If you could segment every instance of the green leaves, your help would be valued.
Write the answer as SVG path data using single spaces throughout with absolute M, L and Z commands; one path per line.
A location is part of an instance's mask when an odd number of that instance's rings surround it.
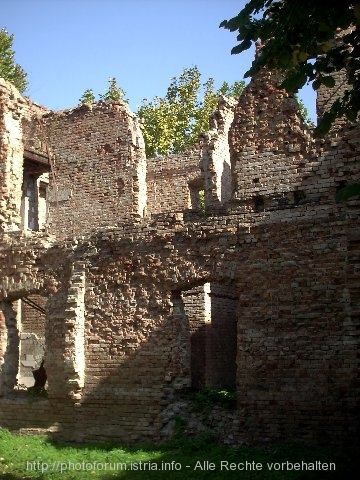
M 122 88 L 117 85 L 117 81 L 115 77 L 113 77 L 108 80 L 109 85 L 108 89 L 104 94 L 100 94 L 99 96 L 101 101 L 110 101 L 108 100 L 117 101 L 121 100 L 128 101 L 124 98 L 126 94 L 126 93 Z
M 117 85 L 117 81 L 115 77 L 113 77 L 108 80 L 109 85 L 108 90 L 103 94 L 99 94 L 99 101 L 117 101 L 121 100 L 127 102 L 129 101 L 123 97 L 125 97 L 126 93 L 122 88 Z M 79 105 L 96 103 L 96 98 L 93 89 L 87 89 L 83 94 L 79 100 Z
M 232 48 L 231 53 L 232 54 L 238 54 L 246 50 L 251 47 L 251 41 L 249 40 L 244 40 L 242 43 Z
M 335 80 L 333 77 L 329 76 L 321 76 L 321 75 L 313 82 L 313 86 L 314 90 L 317 90 L 321 85 L 322 84 L 329 88 L 331 88 L 335 86 Z
M 314 125 L 309 115 L 308 109 L 305 106 L 302 100 L 300 99 L 299 98 L 297 94 L 295 94 L 295 98 L 297 99 L 299 105 L 299 109 L 302 117 L 305 123 L 310 127 L 314 127 Z
M 359 183 L 356 183 L 349 185 L 342 188 L 337 192 L 336 197 L 336 201 L 338 202 L 342 202 L 347 200 L 354 196 L 359 196 L 360 194 L 360 185 Z
M 216 108 L 221 95 L 232 96 L 239 96 L 244 88 L 244 82 L 235 82 L 231 87 L 227 82 L 223 83 L 219 90 L 215 91 L 214 86 L 214 79 L 209 78 L 205 83 L 201 84 L 201 75 L 199 69 L 195 66 L 183 70 L 180 76 L 172 79 L 164 98 L 156 97 L 151 101 L 144 101 L 138 112 L 143 124 L 143 132 L 147 157 L 154 157 L 171 153 L 183 152 L 187 147 L 194 145 L 198 140 L 200 134 L 205 133 L 209 128 L 209 119 Z
M 286 89 L 287 90 L 292 92 L 296 92 L 301 88 L 303 87 L 307 80 L 307 77 L 305 73 L 301 70 L 295 70 L 290 73 L 289 74 L 283 82 L 282 81 L 281 87 Z
M 261 41 L 262 47 L 245 77 L 253 76 L 264 67 L 281 70 L 286 74 L 282 86 L 291 92 L 295 92 L 307 82 L 312 82 L 315 91 L 320 87 L 335 88 L 335 81 L 332 74 L 342 70 L 346 71 L 350 94 L 344 93 L 340 90 L 340 103 L 335 105 L 336 98 L 334 94 L 334 106 L 316 130 L 317 134 L 326 133 L 336 118 L 345 115 L 353 122 L 357 118 L 360 107 L 359 93 L 360 89 L 360 37 L 359 33 L 360 23 L 360 9 L 358 0 L 304 0 L 297 2 L 290 0 L 249 0 L 238 15 L 228 20 L 221 21 L 220 27 L 237 32 L 237 39 L 239 43 L 232 48 L 231 53 L 238 54 L 246 50 L 256 41 Z M 339 29 L 347 29 L 342 41 L 339 40 Z
M 12 83 L 20 92 L 20 93 L 24 93 L 28 85 L 27 80 L 27 75 L 20 65 L 15 63 L 15 53 L 12 49 L 14 38 L 13 34 L 10 35 L 4 27 L 0 32 L 0 76 Z
M 92 89 L 87 89 L 79 100 L 79 104 L 83 105 L 84 104 L 91 104 L 96 102 L 95 94 L 94 93 Z

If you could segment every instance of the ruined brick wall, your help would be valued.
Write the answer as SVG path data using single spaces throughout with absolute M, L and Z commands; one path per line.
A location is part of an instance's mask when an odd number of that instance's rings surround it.
M 205 204 L 208 210 L 213 211 L 226 203 L 232 197 L 232 182 L 228 133 L 234 117 L 234 110 L 237 100 L 223 97 L 220 102 L 210 121 L 210 130 L 199 139 L 199 144 L 187 150 L 183 153 L 148 159 L 147 187 L 148 191 L 148 205 L 147 210 L 148 214 L 182 211 L 187 209 L 202 210 Z
M 358 418 L 354 411 L 358 391 L 355 386 L 358 342 L 356 338 L 357 311 L 353 300 L 349 299 L 349 290 L 356 274 L 347 257 L 351 250 L 348 234 L 354 227 L 352 218 L 342 224 L 334 210 L 336 221 L 329 221 L 330 211 L 327 215 L 319 208 L 313 220 L 305 220 L 307 211 L 303 211 L 303 220 L 276 223 L 253 231 L 255 244 L 248 250 L 250 263 L 243 273 L 253 286 L 248 289 L 248 284 L 240 285 L 240 310 L 238 320 L 238 405 L 245 407 L 245 425 L 250 425 L 255 435 L 259 436 L 261 429 L 265 438 L 284 438 L 292 429 L 295 438 L 335 441 L 339 441 L 342 425 L 351 423 L 350 417 Z M 264 415 L 249 418 L 250 412 L 260 407 Z M 354 433 L 358 419 L 353 426 L 348 428 Z M 346 385 L 352 384 L 352 388 L 348 391 Z M 262 249 L 261 256 L 258 250 L 260 244 Z M 347 276 L 351 269 L 351 281 Z
M 236 369 L 236 309 L 238 298 L 238 292 L 233 286 L 212 282 L 181 292 L 181 298 L 184 306 L 185 322 L 189 324 L 190 340 L 190 365 L 191 385 L 193 389 L 212 388 L 222 388 L 235 389 Z
M 337 138 L 332 135 L 320 140 L 315 141 L 300 116 L 296 100 L 277 87 L 279 80 L 278 74 L 266 71 L 264 76 L 254 78 L 246 89 L 236 108 L 234 121 L 230 131 L 230 146 L 232 158 L 232 173 L 235 192 L 233 204 L 237 211 L 261 211 L 291 209 L 308 202 L 334 202 L 336 191 L 351 180 L 355 181 L 359 178 L 358 155 L 358 129 L 353 126 L 338 130 Z
M 203 189 L 203 181 L 200 166 L 201 150 L 200 145 L 187 150 L 185 153 L 175 154 L 148 159 L 147 182 L 148 201 L 147 206 L 147 214 L 170 212 L 179 212 L 192 207 L 191 191 L 191 185 L 195 182 L 196 186 Z
M 290 424 L 279 412 L 294 407 L 293 419 L 297 425 L 296 432 L 303 438 L 316 437 L 316 441 L 321 441 L 321 434 L 315 425 L 320 418 L 330 439 L 329 430 L 333 429 L 333 440 L 339 436 L 340 423 L 348 423 L 350 412 L 355 406 L 357 393 L 343 396 L 345 383 L 355 381 L 355 354 L 359 341 L 354 339 L 357 319 L 355 285 L 351 285 L 357 274 L 354 267 L 358 253 L 352 254 L 353 240 L 358 220 L 358 201 L 349 202 L 346 212 L 335 203 L 335 193 L 342 185 L 359 180 L 360 170 L 359 153 L 359 127 L 339 129 L 337 139 L 332 135 L 319 141 L 313 141 L 297 112 L 295 101 L 284 92 L 276 88 L 277 76 L 267 71 L 264 76 L 253 79 L 239 102 L 230 134 L 233 174 L 236 193 L 232 203 L 236 212 L 257 211 L 262 213 L 249 216 L 249 233 L 253 232 L 243 273 L 245 281 L 239 283 L 237 380 L 239 405 L 245 407 L 246 424 L 259 435 L 261 430 L 267 429 L 269 438 L 288 436 Z M 259 422 L 246 416 L 258 409 L 260 404 L 265 405 L 266 414 Z M 341 345 L 342 354 L 347 358 L 347 368 L 341 369 L 336 345 Z M 308 392 L 314 387 L 319 397 L 326 399 L 323 406 Z M 301 423 L 306 415 L 311 416 L 311 411 L 316 411 L 317 419 Z M 316 379 L 317 387 L 312 382 L 311 377 Z M 343 373 L 346 379 L 344 384 L 341 378 Z M 346 276 L 351 270 L 351 280 Z M 342 412 L 336 418 L 335 411 Z
M 47 108 L 28 99 L 27 106 L 27 115 L 22 117 L 22 128 L 24 148 L 27 152 L 34 153 L 47 158 L 51 152 L 49 149 L 50 146 L 47 140 L 46 130 L 45 129 L 42 121 L 42 117 L 50 112 Z
M 39 311 L 32 306 L 22 301 L 21 308 L 21 327 L 22 331 L 28 332 L 32 332 L 40 336 L 44 336 L 45 330 L 45 314 Z M 36 305 L 45 310 L 46 306 L 47 299 L 40 295 L 32 295 L 27 297 L 30 301 L 35 303 Z
M 44 118 L 47 139 L 53 155 L 54 175 L 50 176 L 50 181 L 48 198 L 49 202 L 49 231 L 55 233 L 60 239 L 70 235 L 84 235 L 103 226 L 115 225 L 131 215 L 144 215 L 146 204 L 146 164 L 142 134 L 135 118 L 124 102 L 116 103 L 101 103 L 94 106 L 85 105 L 72 110 L 50 114 Z
M 31 175 L 25 175 L 25 184 L 23 190 L 24 176 L 24 156 L 26 151 L 37 154 L 47 162 L 46 144 L 44 140 L 44 132 L 40 130 L 38 119 L 49 110 L 44 107 L 23 98 L 16 89 L 10 83 L 0 78 L 0 153 L 1 157 L 0 168 L 0 183 L 1 187 L 0 196 L 0 212 L 1 230 L 6 231 L 17 230 L 29 226 L 24 224 L 24 206 L 23 201 L 24 191 L 29 190 L 29 181 L 33 184 L 30 190 L 34 196 L 41 184 L 38 179 L 42 172 L 32 169 Z M 39 227 L 37 216 L 29 223 L 33 226 Z M 33 202 L 35 207 L 35 198 Z
M 207 329 L 211 320 L 211 306 L 209 296 L 209 283 L 186 291 L 182 292 L 181 297 L 183 304 L 186 317 L 183 321 L 189 323 L 190 347 L 190 366 L 191 386 L 194 390 L 208 387 L 207 376 Z
M 24 99 L 12 85 L 0 78 L 0 189 L 0 212 L 1 230 L 8 231 L 19 229 L 21 224 L 20 213 L 22 192 L 21 191 L 23 170 L 22 172 L 24 146 L 22 139 L 22 133 L 21 116 L 24 112 L 26 103 Z
M 0 334 L 0 348 L 2 355 L 0 358 L 0 395 L 11 392 L 14 386 L 16 377 L 18 372 L 19 352 L 19 332 L 17 326 L 17 317 L 16 312 L 11 302 L 7 301 L 1 301 L 0 304 L 1 329 Z
M 237 287 L 230 283 L 225 284 L 213 281 L 210 285 L 211 317 L 211 324 L 208 333 L 207 360 L 207 384 L 213 387 L 236 390 L 236 368 L 237 346 L 236 338 L 237 332 L 237 309 L 239 293 Z
M 302 177 L 302 169 L 311 155 L 313 149 L 311 135 L 300 114 L 296 99 L 285 91 L 277 88 L 281 80 L 280 75 L 272 71 L 266 71 L 254 77 L 243 93 L 235 110 L 235 118 L 229 134 L 234 192 L 234 197 L 244 211 L 254 211 L 277 207 L 289 203 L 298 203 L 295 192 Z
M 233 191 L 229 142 L 228 136 L 230 128 L 234 118 L 234 110 L 237 103 L 237 99 L 222 97 L 217 108 L 210 120 L 210 129 L 203 137 L 204 146 L 202 152 L 202 169 L 204 177 L 205 200 L 206 208 L 212 210 L 222 205 L 232 198 Z
M 180 213 L 160 213 L 166 209 L 184 210 L 185 195 L 173 202 L 169 182 L 157 177 L 168 200 L 153 217 L 115 218 L 115 204 L 123 212 L 114 187 L 120 164 L 130 179 L 143 157 L 132 136 L 115 135 L 111 119 L 123 119 L 116 125 L 134 125 L 120 103 L 118 110 L 106 105 L 50 115 L 46 123 L 55 155 L 60 212 L 56 218 L 53 204 L 52 227 L 58 239 L 39 232 L 9 232 L 1 234 L 0 251 L 0 425 L 16 429 L 46 428 L 66 440 L 118 440 L 126 442 L 159 441 L 170 437 L 175 416 L 185 415 L 181 402 L 192 381 L 191 330 L 210 322 L 211 336 L 204 353 L 212 352 L 205 367 L 217 362 L 225 349 L 229 352 L 232 325 L 236 322 L 236 363 L 237 409 L 231 433 L 236 441 L 257 442 L 299 440 L 320 444 L 354 442 L 358 435 L 359 359 L 359 200 L 355 198 L 343 204 L 335 204 L 334 195 L 341 182 L 359 180 L 359 127 L 343 129 L 338 136 L 314 142 L 302 122 L 293 99 L 275 88 L 270 72 L 252 82 L 238 105 L 230 132 L 231 165 L 236 197 L 228 206 L 227 214 L 190 218 Z M 45 337 L 45 362 L 48 375 L 48 400 L 27 404 L 16 389 L 19 331 L 11 304 L 22 297 L 37 294 L 48 298 Z M 96 227 L 102 196 L 112 196 L 111 202 L 104 199 L 104 229 Z M 174 183 L 184 189 L 190 178 L 175 177 Z M 290 191 L 294 203 L 282 200 Z M 179 157 L 192 169 L 195 162 Z M 164 156 L 164 168 L 174 161 Z M 112 140 L 121 139 L 114 152 Z M 262 196 L 262 207 L 255 201 L 254 197 Z M 209 298 L 213 308 L 206 308 Z
M 55 248 L 51 256 L 41 259 L 50 271 L 57 268 L 59 258 L 78 266 L 66 269 L 48 307 L 51 328 L 47 331 L 49 391 L 52 425 L 56 422 L 62 438 L 82 440 L 117 439 L 128 441 L 165 438 L 168 433 L 168 420 L 161 416 L 165 408 L 169 411 L 179 392 L 188 387 L 191 375 L 189 357 L 190 334 L 181 306 L 174 299 L 174 292 L 182 292 L 200 283 L 219 283 L 224 291 L 231 280 L 238 290 L 237 317 L 237 388 L 241 436 L 251 441 L 298 439 L 320 443 L 344 441 L 355 436 L 358 363 L 357 315 L 358 299 L 356 286 L 358 280 L 355 215 L 359 215 L 359 207 L 354 204 L 346 206 L 311 204 L 298 207 L 299 216 L 279 216 L 277 211 L 253 215 L 234 215 L 209 219 L 197 224 L 183 222 L 180 216 L 158 218 L 151 222 L 145 220 L 100 233 L 77 246 L 71 242 Z M 76 324 L 81 329 L 81 318 L 75 318 L 85 278 L 84 304 L 83 359 L 76 340 Z M 2 412 L 3 425 L 11 425 L 11 409 L 8 417 Z M 27 243 L 17 252 L 17 265 L 25 260 L 21 255 Z M 84 384 L 80 384 L 80 367 L 85 369 Z M 3 266 L 3 282 L 12 270 Z

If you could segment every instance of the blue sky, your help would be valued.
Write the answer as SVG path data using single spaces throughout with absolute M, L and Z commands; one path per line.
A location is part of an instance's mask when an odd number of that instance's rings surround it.
M 15 36 L 14 48 L 16 52 L 16 60 L 28 74 L 29 86 L 27 93 L 32 99 L 54 110 L 70 108 L 76 105 L 83 92 L 91 87 L 97 95 L 106 92 L 109 77 L 116 77 L 118 84 L 126 91 L 132 111 L 136 111 L 144 98 L 151 100 L 155 96 L 164 96 L 172 77 L 179 76 L 184 68 L 197 65 L 205 82 L 209 76 L 215 79 L 217 88 L 224 81 L 233 82 L 241 79 L 251 64 L 254 54 L 253 50 L 237 55 L 231 55 L 230 50 L 236 43 L 236 34 L 218 27 L 221 21 L 235 16 L 245 4 L 245 0 L 0 0 L 0 28 L 4 27 Z M 313 120 L 315 116 L 314 95 L 310 86 L 301 95 Z

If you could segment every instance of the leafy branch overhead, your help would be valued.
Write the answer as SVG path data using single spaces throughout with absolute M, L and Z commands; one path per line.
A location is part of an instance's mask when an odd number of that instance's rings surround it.
M 279 69 L 286 73 L 282 86 L 289 91 L 295 92 L 308 82 L 312 82 L 312 86 L 316 90 L 322 85 L 331 88 L 336 85 L 332 74 L 341 70 L 345 70 L 348 86 L 341 96 L 334 101 L 329 111 L 325 113 L 315 131 L 315 136 L 327 133 L 335 119 L 344 115 L 351 121 L 356 121 L 360 107 L 360 2 L 353 0 L 304 0 L 297 2 L 290 0 L 250 0 L 238 15 L 228 20 L 225 20 L 219 25 L 233 32 L 238 31 L 237 39 L 239 43 L 232 50 L 232 54 L 238 54 L 246 50 L 255 42 L 260 41 L 262 45 L 260 52 L 245 76 L 252 76 L 264 67 Z

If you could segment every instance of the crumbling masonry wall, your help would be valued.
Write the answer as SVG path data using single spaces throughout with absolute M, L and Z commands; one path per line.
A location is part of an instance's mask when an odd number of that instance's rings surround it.
M 23 173 L 23 159 L 24 147 L 22 139 L 21 122 L 21 116 L 25 109 L 26 102 L 19 94 L 15 88 L 0 79 L 0 177 L 1 187 L 0 212 L 1 230 L 5 230 L 19 229 L 21 224 L 20 214 L 22 177 Z
M 316 444 L 342 444 L 354 442 L 359 432 L 358 402 L 359 398 L 359 201 L 356 197 L 343 204 L 335 204 L 335 192 L 342 184 L 359 180 L 359 126 L 346 126 L 324 140 L 315 141 L 301 119 L 295 99 L 276 88 L 277 76 L 266 71 L 251 82 L 237 104 L 228 134 L 233 198 L 221 205 L 189 217 L 185 199 L 186 185 L 198 176 L 203 185 L 216 185 L 216 172 L 201 161 L 208 150 L 206 142 L 194 156 L 160 158 L 158 168 L 167 170 L 166 182 L 157 171 L 156 159 L 148 161 L 149 194 L 147 206 L 152 215 L 140 217 L 134 189 L 128 189 L 123 202 L 136 213 L 130 219 L 117 195 L 105 203 L 101 229 L 89 213 L 89 203 L 97 211 L 101 186 L 82 195 L 74 183 L 72 197 L 58 201 L 58 214 L 53 204 L 49 228 L 43 232 L 9 231 L 2 233 L 0 245 L 0 298 L 3 309 L 0 315 L 0 426 L 22 431 L 44 430 L 62 439 L 79 441 L 116 440 L 126 442 L 159 441 L 170 437 L 175 416 L 187 416 L 180 401 L 191 386 L 195 374 L 213 386 L 218 380 L 214 364 L 224 350 L 236 349 L 231 367 L 236 378 L 237 410 L 227 429 L 235 443 L 301 440 Z M 71 173 L 84 191 L 88 165 L 104 175 L 102 188 L 111 195 L 114 152 L 97 151 L 99 141 L 104 146 L 133 124 L 121 106 L 101 106 L 48 115 L 43 118 L 54 160 L 55 180 L 60 193 L 69 187 Z M 31 402 L 16 389 L 16 330 L 9 304 L 32 294 L 46 296 L 45 363 L 48 376 L 48 398 Z M 196 373 L 191 357 L 191 334 L 207 322 L 210 333 L 208 359 Z M 134 178 L 137 166 L 143 164 L 142 150 L 130 134 L 124 138 L 129 148 L 120 161 L 133 160 L 124 180 Z M 168 200 L 158 207 L 155 192 L 156 185 Z M 169 186 L 171 168 L 175 171 L 173 200 Z M 176 175 L 182 164 L 190 168 L 189 176 Z M 101 135 L 92 135 L 92 121 Z M 115 219 L 115 205 L 119 206 L 119 218 Z M 224 130 L 220 129 L 218 138 L 225 138 Z M 181 183 L 181 196 L 174 187 Z M 79 225 L 71 222 L 79 214 Z M 89 182 L 96 182 L 89 170 Z
M 201 174 L 201 146 L 199 145 L 189 149 L 185 154 L 174 154 L 148 159 L 147 178 L 147 190 L 148 196 L 147 213 L 152 214 L 170 212 L 181 212 L 189 208 L 197 208 L 198 206 L 192 197 L 192 186 L 204 189 L 204 184 Z
M 236 375 L 236 310 L 238 294 L 237 289 L 229 283 L 224 284 L 212 282 L 181 292 L 181 297 L 190 335 L 190 365 L 191 387 L 196 390 L 207 388 L 226 388 L 235 391 Z
M 0 183 L 1 187 L 0 208 L 0 227 L 2 231 L 9 231 L 18 230 L 24 227 L 23 220 L 23 204 L 24 156 L 33 153 L 41 154 L 42 159 L 46 157 L 43 135 L 39 131 L 37 119 L 46 113 L 47 109 L 30 101 L 24 99 L 14 87 L 0 78 Z M 46 170 L 43 165 L 40 171 L 31 171 L 37 181 L 39 177 Z M 37 130 L 37 135 L 31 135 Z M 36 188 L 40 186 L 38 181 Z
M 45 297 L 38 295 L 33 295 L 21 299 L 16 302 L 17 320 L 19 335 L 19 368 L 17 378 L 17 382 L 19 386 L 23 386 L 30 387 L 34 385 L 34 378 L 32 372 L 40 367 L 41 363 L 44 359 L 45 353 L 46 306 L 47 300 Z
M 205 205 L 208 210 L 214 211 L 230 200 L 233 196 L 233 189 L 231 169 L 231 163 L 229 143 L 229 133 L 234 117 L 234 112 L 238 99 L 222 97 L 219 102 L 218 107 L 210 119 L 210 129 L 204 136 L 203 141 L 204 147 L 202 151 L 202 168 L 204 181 L 205 199 Z
M 113 103 L 100 103 L 95 106 L 85 105 L 68 111 L 51 113 L 43 117 L 42 122 L 51 156 L 54 174 L 50 176 L 48 199 L 49 208 L 48 217 L 48 231 L 56 234 L 58 238 L 64 238 L 70 235 L 85 235 L 101 227 L 116 225 L 125 218 L 145 214 L 147 201 L 146 184 L 146 163 L 143 139 L 137 120 L 123 101 Z

